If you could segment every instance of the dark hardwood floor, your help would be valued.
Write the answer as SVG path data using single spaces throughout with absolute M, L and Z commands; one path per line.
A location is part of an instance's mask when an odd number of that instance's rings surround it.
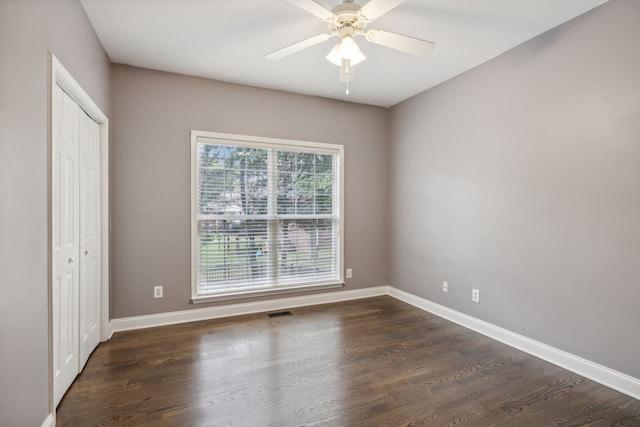
M 388 296 L 291 310 L 293 315 L 270 318 L 262 314 L 120 333 L 98 347 L 58 408 L 57 426 L 67 426 L 329 426 L 640 426 L 640 401 L 634 399 L 394 299 Z

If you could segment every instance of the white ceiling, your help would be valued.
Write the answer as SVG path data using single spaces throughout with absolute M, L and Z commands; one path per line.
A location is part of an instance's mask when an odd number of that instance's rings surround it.
M 368 59 L 357 66 L 356 79 L 350 83 L 350 95 L 345 95 L 345 84 L 338 81 L 338 68 L 324 58 L 336 42 L 335 38 L 277 61 L 268 61 L 263 55 L 274 50 L 327 31 L 326 23 L 286 0 L 82 0 L 85 9 L 104 47 L 112 62 L 255 86 L 387 107 L 396 104 L 490 59 L 533 37 L 565 22 L 609 0 L 408 0 L 368 26 L 435 42 L 436 48 L 428 58 L 419 58 L 369 43 L 361 37 L 355 39 Z M 316 0 L 328 10 L 339 4 L 341 0 Z M 354 0 L 362 6 L 367 0 Z

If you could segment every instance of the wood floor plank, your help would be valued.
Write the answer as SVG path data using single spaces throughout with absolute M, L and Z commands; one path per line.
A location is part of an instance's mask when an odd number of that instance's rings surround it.
M 269 317 L 262 314 L 198 322 L 115 334 L 110 341 L 99 346 L 64 398 L 57 410 L 57 426 L 448 426 L 640 426 L 640 402 L 622 394 L 457 325 L 387 296 L 291 310 L 294 316 Z

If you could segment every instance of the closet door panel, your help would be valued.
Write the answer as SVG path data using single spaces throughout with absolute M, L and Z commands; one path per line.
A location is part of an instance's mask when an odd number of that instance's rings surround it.
M 79 214 L 80 210 L 79 201 L 80 182 L 79 171 L 79 149 L 78 126 L 79 106 L 56 85 L 54 93 L 54 103 L 52 137 L 52 247 L 53 254 L 52 273 L 53 366 L 54 372 L 54 399 L 56 406 L 78 373 L 79 305 L 80 262 L 79 257 L 80 243 Z
M 101 312 L 100 295 L 100 279 L 101 275 L 100 266 L 101 231 L 100 178 L 100 150 L 99 127 L 85 112 L 80 113 L 80 169 L 81 173 L 80 190 L 80 216 L 81 242 L 80 255 L 81 261 L 80 300 L 80 371 L 84 367 L 91 353 L 96 347 L 100 340 L 100 316 Z

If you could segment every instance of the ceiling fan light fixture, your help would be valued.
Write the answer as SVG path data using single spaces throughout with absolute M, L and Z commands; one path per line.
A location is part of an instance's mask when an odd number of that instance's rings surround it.
M 339 48 L 341 56 L 346 59 L 353 59 L 354 56 L 358 54 L 362 54 L 358 46 L 351 35 L 346 35 L 341 38 L 340 48 Z
M 340 54 L 340 48 L 341 42 L 338 42 L 329 53 L 326 57 L 327 60 L 333 64 L 337 66 L 341 66 L 342 61 L 342 57 Z
M 357 65 L 366 59 L 366 56 L 358 49 L 356 53 L 350 58 L 349 58 L 351 67 L 352 66 Z
M 349 60 L 351 66 L 356 65 L 365 60 L 366 56 L 361 51 L 351 35 L 344 35 L 341 39 L 333 48 L 330 53 L 326 57 L 327 60 L 337 66 L 342 66 L 342 59 Z

